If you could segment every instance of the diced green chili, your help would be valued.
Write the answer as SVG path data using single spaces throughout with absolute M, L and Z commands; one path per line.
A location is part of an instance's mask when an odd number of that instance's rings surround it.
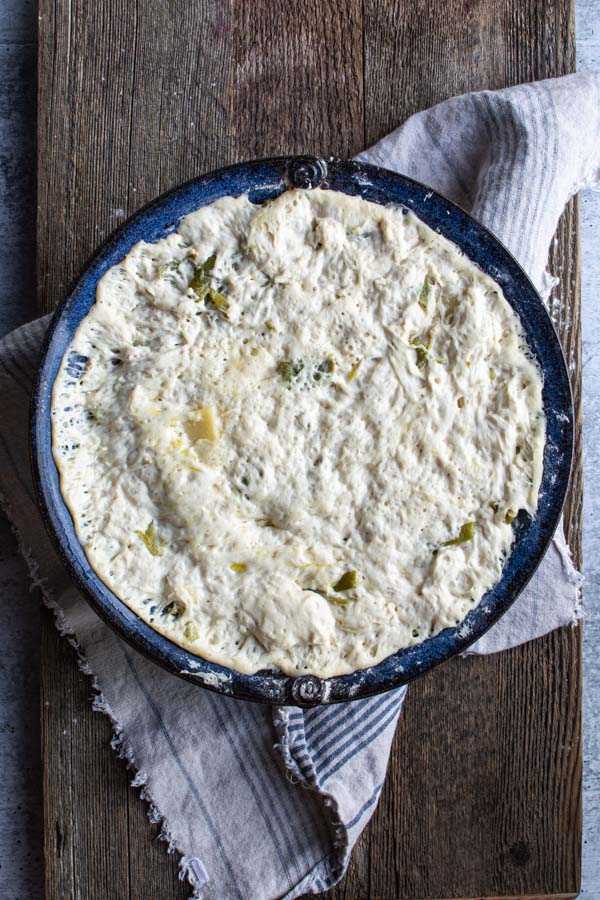
M 234 572 L 239 573 L 246 571 L 247 567 L 248 566 L 244 563 L 233 563 L 230 567 Z
M 225 296 L 213 289 L 209 289 L 204 298 L 206 304 L 215 308 L 223 315 L 226 317 L 226 312 L 229 308 L 230 304 Z
M 422 287 L 419 295 L 418 304 L 423 310 L 427 310 L 430 296 L 431 292 L 432 281 L 429 276 L 426 276 Z
M 424 369 L 428 362 L 428 354 L 426 349 L 422 346 L 415 347 L 417 360 L 416 362 L 418 369 Z
M 199 633 L 196 627 L 192 622 L 188 622 L 185 626 L 184 632 L 186 639 L 192 642 L 198 639 Z
M 150 554 L 154 556 L 163 556 L 164 552 L 163 548 L 165 545 L 160 542 L 157 535 L 154 523 L 152 520 L 145 531 L 137 530 L 135 533 L 141 538 Z
M 443 546 L 461 545 L 460 544 L 473 540 L 475 532 L 475 522 L 467 522 L 461 528 L 458 537 L 445 542 Z
M 216 255 L 214 254 L 197 267 L 193 276 L 189 284 L 189 288 L 195 293 L 198 300 L 204 300 L 206 304 L 213 307 L 217 310 L 225 317 L 230 304 L 226 297 L 211 287 L 211 275 L 216 259 Z
M 357 578 L 358 576 L 356 571 L 352 570 L 343 574 L 333 587 L 334 592 L 342 592 L 356 587 L 357 583 Z
M 188 287 L 194 292 L 199 300 L 203 300 L 210 289 L 210 274 L 217 256 L 213 255 L 202 264 L 196 268 Z
M 173 600 L 165 606 L 162 612 L 163 616 L 171 615 L 175 619 L 179 618 L 182 614 L 184 612 L 185 606 L 177 600 Z
M 213 271 L 216 260 L 216 254 L 212 254 L 211 256 L 207 258 L 204 262 L 197 267 L 197 272 L 202 274 L 208 278 Z
M 357 374 L 363 360 L 358 360 L 353 366 L 347 376 L 347 381 L 353 381 Z
M 510 509 L 507 509 L 504 519 L 505 523 L 510 525 L 517 517 L 517 513 Z
M 329 357 L 317 366 L 317 370 L 321 373 L 328 374 L 332 374 L 335 370 L 335 362 L 333 358 Z
M 291 384 L 292 380 L 298 376 L 304 367 L 304 363 L 301 361 L 286 360 L 280 360 L 277 365 L 277 370 L 284 382 Z

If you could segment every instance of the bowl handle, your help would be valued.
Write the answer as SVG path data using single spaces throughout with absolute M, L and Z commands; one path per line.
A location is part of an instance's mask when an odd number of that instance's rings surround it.
M 313 675 L 306 675 L 297 677 L 291 681 L 290 688 L 291 700 L 294 705 L 305 708 L 314 707 L 318 705 L 323 701 L 325 684 L 323 680 Z
M 325 182 L 328 172 L 327 163 L 322 159 L 312 156 L 299 156 L 291 159 L 287 165 L 286 176 L 286 181 L 291 188 L 309 189 L 326 186 Z

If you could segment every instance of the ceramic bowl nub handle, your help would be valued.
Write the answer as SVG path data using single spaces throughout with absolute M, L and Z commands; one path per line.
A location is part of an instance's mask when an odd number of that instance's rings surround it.
M 324 696 L 324 681 L 316 676 L 309 675 L 300 676 L 292 680 L 290 689 L 292 701 L 295 705 L 302 707 L 311 707 L 319 705 L 322 701 Z
M 327 176 L 327 165 L 325 161 L 316 157 L 310 156 L 300 156 L 294 158 L 288 163 L 286 175 L 287 181 L 290 187 L 304 189 L 313 189 L 319 187 L 325 186 L 325 180 Z

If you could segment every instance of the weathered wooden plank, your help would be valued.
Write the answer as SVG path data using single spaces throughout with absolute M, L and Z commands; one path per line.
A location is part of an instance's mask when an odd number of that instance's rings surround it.
M 225 59 L 225 44 L 212 40 L 218 4 L 155 4 L 134 16 L 131 5 L 116 3 L 55 5 L 40 4 L 39 65 L 47 80 L 41 79 L 39 119 L 39 302 L 45 310 L 57 304 L 71 278 L 94 247 L 123 217 L 167 187 L 220 162 L 218 120 L 210 108 L 223 85 L 216 48 Z M 159 828 L 146 824 L 146 806 L 133 797 L 123 764 L 116 762 L 109 747 L 110 727 L 106 719 L 89 713 L 90 682 L 76 670 L 73 653 L 46 622 L 42 657 L 46 866 L 47 897 L 110 897 L 188 896 L 189 891 L 177 879 L 177 863 L 155 839 Z M 205 34 L 203 54 L 190 39 L 178 47 L 177 29 L 184 35 Z
M 363 837 L 371 861 L 366 885 L 363 865 L 352 862 L 346 881 L 333 896 L 418 898 L 552 895 L 575 896 L 578 891 L 581 817 L 581 631 L 567 629 L 490 659 L 454 660 L 411 688 L 394 745 L 387 783 L 371 826 Z M 573 3 L 532 0 L 463 2 L 456 0 L 439 5 L 419 2 L 401 7 L 378 0 L 365 3 L 365 126 L 367 143 L 372 143 L 413 113 L 455 94 L 563 74 L 574 69 Z M 581 410 L 578 227 L 576 204 L 571 204 L 561 221 L 550 267 L 562 280 L 553 296 L 552 311 L 572 372 L 578 430 L 572 486 L 566 513 L 567 532 L 577 562 L 581 563 Z
M 359 0 L 340 4 L 311 2 L 301 17 L 270 3 L 241 4 L 233 17 L 226 5 L 217 2 L 128 4 L 120 0 L 106 0 L 93 6 L 77 2 L 66 8 L 41 0 L 39 128 L 39 307 L 53 309 L 89 252 L 124 216 L 169 187 L 208 169 L 254 155 L 326 147 L 341 155 L 353 154 L 362 146 L 362 35 Z M 104 898 L 109 884 L 111 897 L 185 897 L 189 890 L 177 880 L 177 863 L 154 838 L 159 830 L 146 824 L 146 807 L 134 799 L 122 764 L 111 761 L 110 773 L 105 771 L 110 731 L 107 721 L 90 715 L 87 705 L 88 683 L 76 670 L 72 654 L 46 623 L 42 669 L 45 704 L 43 708 L 47 893 L 48 897 Z M 105 835 L 113 823 L 120 851 L 107 860 Z M 74 718 L 86 721 L 85 740 L 67 724 Z M 333 58 L 336 70 L 327 76 L 326 65 Z
M 280 4 L 267 0 L 234 4 L 106 0 L 94 4 L 41 2 L 39 126 L 39 307 L 52 308 L 86 256 L 124 215 L 170 186 L 197 173 L 237 159 L 282 152 L 314 152 L 352 155 L 415 111 L 454 93 L 567 72 L 573 67 L 572 8 L 568 0 L 528 0 L 395 4 L 377 0 Z M 333 894 L 352 900 L 365 897 L 573 896 L 578 882 L 580 643 L 576 634 L 566 631 L 491 659 L 456 661 L 412 688 L 394 748 L 388 782 L 372 824 L 356 850 L 347 880 Z M 188 891 L 176 879 L 176 863 L 152 837 L 143 806 L 129 792 L 124 767 L 110 758 L 107 722 L 87 709 L 88 682 L 76 671 L 72 653 L 45 624 L 42 660 L 47 897 L 185 897 Z M 575 210 L 571 208 L 563 219 L 553 263 L 562 278 L 556 318 L 576 376 L 579 371 L 578 265 Z M 572 545 L 579 554 L 580 466 L 577 462 L 568 522 Z
M 57 634 L 50 611 L 44 610 L 42 616 L 41 673 L 41 716 L 44 810 L 45 897 L 72 900 L 86 895 L 79 892 L 79 885 L 95 882 L 114 885 L 114 900 L 125 900 L 129 895 L 128 861 L 123 849 L 127 847 L 127 807 L 122 798 L 126 795 L 126 779 L 122 765 L 115 765 L 114 755 L 110 749 L 110 725 L 105 718 L 90 712 L 90 681 L 78 671 L 73 649 Z
M 307 0 L 294 4 L 277 3 L 272 0 L 235 4 L 232 48 L 234 56 L 231 72 L 230 105 L 233 150 L 238 159 L 280 154 L 311 153 L 352 157 L 362 149 L 364 142 L 363 54 L 362 4 L 356 0 Z

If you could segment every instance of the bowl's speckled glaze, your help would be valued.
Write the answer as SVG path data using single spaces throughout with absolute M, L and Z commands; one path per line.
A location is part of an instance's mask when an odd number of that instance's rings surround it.
M 426 187 L 401 175 L 359 162 L 303 157 L 282 157 L 239 164 L 200 177 L 171 191 L 134 215 L 110 236 L 88 263 L 53 318 L 45 343 L 32 402 L 31 449 L 34 479 L 44 520 L 56 549 L 78 587 L 99 615 L 122 637 L 167 670 L 204 687 L 232 697 L 260 702 L 306 706 L 357 699 L 405 684 L 466 649 L 501 617 L 530 579 L 556 529 L 569 480 L 573 435 L 573 414 L 569 378 L 558 338 L 540 297 L 517 262 L 491 233 L 458 207 Z M 548 423 L 539 506 L 534 519 L 522 514 L 515 524 L 516 538 L 500 580 L 456 628 L 450 628 L 417 645 L 403 649 L 373 667 L 344 676 L 322 679 L 309 675 L 292 678 L 274 670 L 247 676 L 202 659 L 169 641 L 146 624 L 104 585 L 88 562 L 60 492 L 58 472 L 52 456 L 51 411 L 52 387 L 63 357 L 78 326 L 94 302 L 98 280 L 140 240 L 153 242 L 175 230 L 181 217 L 224 196 L 246 194 L 256 203 L 275 197 L 290 186 L 332 188 L 382 204 L 396 204 L 412 210 L 431 227 L 458 245 L 471 260 L 498 282 L 521 321 L 530 348 L 544 374 L 543 401 Z

